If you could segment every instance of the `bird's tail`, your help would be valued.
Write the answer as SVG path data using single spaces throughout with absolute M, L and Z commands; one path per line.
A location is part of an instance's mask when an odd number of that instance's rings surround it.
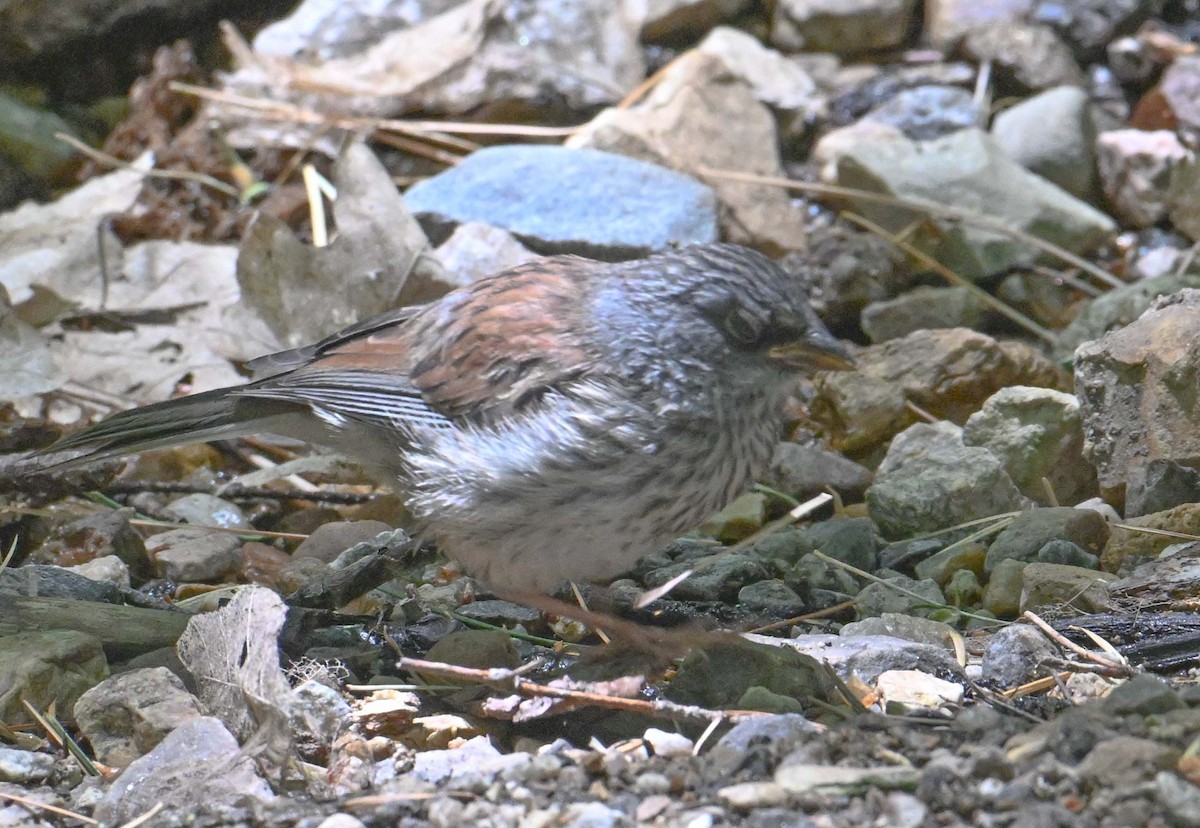
M 259 430 L 259 419 L 238 406 L 244 402 L 230 393 L 233 389 L 223 388 L 157 403 L 113 415 L 92 426 L 64 438 L 42 452 L 47 455 L 86 450 L 83 454 L 65 459 L 51 458 L 50 468 L 69 468 L 155 448 L 162 448 L 217 439 L 231 438 Z

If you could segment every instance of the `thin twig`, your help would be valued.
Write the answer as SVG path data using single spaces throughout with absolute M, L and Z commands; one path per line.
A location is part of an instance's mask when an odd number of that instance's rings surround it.
M 965 288 L 982 302 L 1044 341 L 1051 344 L 1057 341 L 1058 336 L 950 269 L 933 257 L 863 216 L 852 213 L 844 213 L 844 218 L 854 224 L 887 240 L 951 283 Z
M 832 566 L 843 569 L 859 577 L 915 599 L 923 604 L 946 609 L 958 613 L 963 616 L 992 623 L 1004 623 L 993 617 L 972 613 L 944 602 L 931 601 L 928 597 L 895 583 L 882 578 L 845 562 L 831 557 L 815 549 L 811 554 L 818 559 Z
M 291 489 L 283 490 L 260 487 L 248 487 L 233 483 L 218 487 L 181 482 L 159 481 L 114 481 L 101 488 L 104 493 L 125 495 L 146 492 L 170 494 L 208 494 L 231 500 L 297 500 L 344 505 L 357 505 L 370 501 L 375 495 L 351 492 L 302 491 Z
M 1075 277 L 1072 273 L 1056 270 L 1045 265 L 1035 265 L 1032 269 L 1035 274 L 1044 277 L 1061 281 L 1064 284 L 1093 298 L 1104 295 L 1104 292 L 1091 284 Z
M 843 186 L 801 181 L 701 166 L 696 171 L 702 175 L 793 190 L 818 195 L 849 198 L 929 213 L 932 216 L 956 220 L 1020 240 L 1088 273 L 1111 287 L 1121 287 L 1125 284 L 1103 269 L 1058 245 L 992 218 L 969 210 L 949 206 L 919 198 L 894 196 Z
M 3 791 L 0 791 L 0 797 L 24 807 L 36 810 L 41 810 L 53 813 L 69 818 L 78 820 L 89 825 L 99 825 L 98 821 L 78 813 L 56 806 L 40 802 L 36 800 Z
M 415 156 L 421 157 L 448 166 L 454 166 L 461 162 L 462 156 L 434 147 L 429 146 L 427 142 L 418 140 L 411 137 L 384 131 L 377 131 L 374 135 L 374 140 Z
M 822 609 L 796 616 L 752 629 L 747 632 L 758 634 L 772 631 L 808 621 L 817 620 L 853 608 L 856 603 L 851 599 L 830 606 Z
M 503 692 L 514 692 L 529 697 L 542 697 L 568 700 L 579 704 L 637 713 L 680 721 L 707 724 L 715 720 L 736 723 L 767 714 L 756 711 L 713 710 L 661 700 L 649 701 L 638 699 L 617 697 L 589 691 L 543 685 L 522 678 L 513 670 L 497 668 L 479 669 L 404 657 L 399 662 L 400 669 L 460 682 L 480 685 Z
M 120 828 L 138 828 L 147 823 L 152 819 L 165 807 L 162 801 L 156 803 L 144 813 L 130 821 L 123 824 Z
M 1127 664 L 1118 662 L 1107 657 L 1086 649 L 1067 638 L 1057 631 L 1032 611 L 1026 611 L 1021 615 L 1032 623 L 1045 635 L 1060 646 L 1091 662 L 1114 675 L 1121 676 L 1132 676 L 1136 672 Z
M 153 528 L 176 529 L 200 529 L 245 537 L 263 537 L 302 541 L 308 538 L 307 534 L 272 531 L 241 527 L 230 527 L 187 523 L 187 524 L 167 521 L 153 520 L 129 519 L 129 524 L 133 526 L 143 526 Z
M 1174 272 L 1174 278 L 1178 279 L 1182 277 L 1194 262 L 1198 252 L 1200 252 L 1200 241 L 1190 247 L 1185 255 L 1182 256 Z
M 1195 541 L 1200 540 L 1200 535 L 1191 534 L 1169 530 L 1147 527 L 1138 526 L 1125 523 L 1112 523 L 1112 527 L 1143 534 L 1153 535 L 1183 540 Z
M 188 170 L 145 169 L 89 146 L 70 135 L 61 132 L 54 135 L 56 139 L 62 141 L 94 161 L 107 167 L 126 169 L 139 173 L 145 177 L 189 181 L 209 187 L 237 199 L 242 195 L 237 188 L 206 174 Z
M 765 525 L 754 533 L 722 551 L 731 553 L 745 549 L 764 538 L 775 534 L 832 501 L 834 496 L 823 492 L 796 506 L 783 516 Z
M 768 523 L 752 534 L 733 545 L 715 551 L 713 558 L 679 574 L 664 584 L 642 593 L 634 602 L 634 607 L 640 609 L 663 597 L 684 581 L 693 575 L 703 571 L 717 562 L 717 556 L 731 554 L 742 550 L 762 539 L 778 532 L 833 500 L 833 496 L 827 493 L 821 493 L 795 507 L 782 517 Z
M 302 179 L 304 184 L 309 212 L 312 241 L 315 248 L 325 248 L 329 242 L 327 224 L 323 198 L 323 189 L 318 182 L 322 178 L 312 163 L 302 165 Z
M 579 127 L 548 127 L 508 124 L 497 124 L 445 121 L 387 119 L 325 114 L 280 102 L 253 98 L 179 82 L 171 82 L 168 87 L 173 91 L 229 105 L 254 110 L 268 118 L 310 124 L 331 125 L 354 131 L 388 130 L 409 135 L 420 135 L 428 133 L 447 133 L 465 135 L 512 136 L 523 137 L 566 137 L 575 133 Z
M 910 400 L 905 398 L 905 407 L 915 414 L 918 418 L 923 420 L 928 423 L 937 423 L 939 419 Z
M 569 585 L 575 600 L 579 607 L 585 611 L 590 613 L 590 609 L 584 596 L 580 590 L 576 582 L 571 581 Z M 604 644 L 611 644 L 611 639 L 603 629 L 597 628 L 594 631 Z

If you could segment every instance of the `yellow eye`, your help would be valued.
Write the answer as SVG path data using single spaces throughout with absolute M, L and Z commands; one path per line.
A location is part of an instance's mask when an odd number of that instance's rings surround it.
M 760 337 L 760 332 L 757 323 L 744 308 L 735 308 L 723 319 L 723 329 L 728 338 L 735 343 L 748 346 L 757 343 Z

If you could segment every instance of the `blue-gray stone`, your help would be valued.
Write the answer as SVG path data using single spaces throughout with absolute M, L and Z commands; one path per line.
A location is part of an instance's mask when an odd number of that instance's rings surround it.
M 710 242 L 717 239 L 717 201 L 712 189 L 689 177 L 650 163 L 599 150 L 530 145 L 506 145 L 479 150 L 451 169 L 411 187 L 404 200 L 434 240 L 446 236 L 456 225 L 473 220 L 508 230 L 529 248 L 541 253 L 575 253 L 609 261 L 636 258 L 671 246 Z

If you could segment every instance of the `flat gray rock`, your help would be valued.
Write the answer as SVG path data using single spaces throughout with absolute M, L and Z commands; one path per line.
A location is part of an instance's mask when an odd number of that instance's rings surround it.
M 1117 226 L 1109 217 L 1014 162 L 992 138 L 978 129 L 963 129 L 932 141 L 913 142 L 895 133 L 884 137 L 860 135 L 840 150 L 825 148 L 837 156 L 836 184 L 894 196 L 930 201 L 990 218 L 1006 226 L 1025 231 L 1077 253 L 1086 253 L 1111 235 Z M 989 229 L 966 224 L 943 226 L 939 232 L 913 239 L 915 243 L 962 276 L 976 280 L 1017 267 L 1034 265 L 1041 253 L 1024 242 Z M 856 208 L 865 216 L 896 232 L 914 222 L 914 212 L 852 200 Z
M 456 225 L 475 220 L 508 230 L 529 248 L 541 253 L 574 253 L 606 260 L 633 259 L 667 247 L 709 242 L 717 239 L 716 197 L 711 189 L 691 178 L 653 164 L 602 151 L 549 146 L 513 145 L 488 148 L 474 153 L 457 166 L 412 187 L 405 195 L 405 201 L 433 237 L 444 238 Z
M 130 764 L 114 782 L 95 809 L 95 816 L 102 824 L 119 825 L 135 818 L 161 802 L 164 808 L 158 819 L 203 808 L 208 811 L 245 806 L 251 799 L 266 803 L 274 797 L 266 780 L 259 776 L 252 759 L 239 753 L 238 743 L 219 720 L 209 717 L 198 717 L 187 720 L 173 731 L 153 750 Z

